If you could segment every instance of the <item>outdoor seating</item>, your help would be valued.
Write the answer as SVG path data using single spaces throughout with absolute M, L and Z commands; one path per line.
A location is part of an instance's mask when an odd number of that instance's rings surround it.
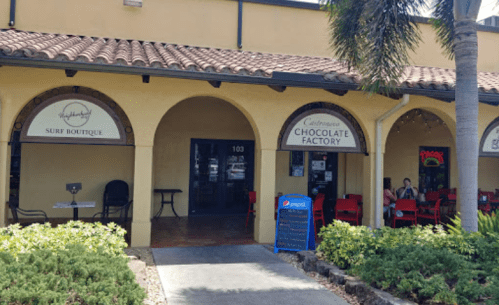
M 478 195 L 478 210 L 482 211 L 485 214 L 490 214 L 490 213 L 492 209 L 490 201 L 494 199 L 494 192 L 482 191 L 480 191 Z M 485 195 L 486 201 L 481 201 L 481 200 Z
M 448 191 L 450 192 L 446 195 L 447 196 L 443 195 L 442 194 L 440 198 L 444 199 L 441 203 L 441 207 L 443 207 L 447 210 L 443 213 L 448 217 L 450 217 L 456 214 L 457 190 L 458 189 L 454 188 Z
M 256 193 L 255 191 L 251 191 L 248 193 L 249 203 L 247 215 L 245 227 L 249 226 L 248 225 L 249 219 L 251 213 L 255 213 L 256 211 L 253 206 L 256 202 Z
M 397 227 L 396 226 L 396 221 L 399 220 L 410 221 L 415 225 L 417 225 L 418 209 L 417 210 L 416 200 L 406 199 L 398 199 L 396 202 L 395 207 L 395 211 L 393 219 L 393 228 Z M 398 216 L 397 214 L 398 210 L 402 212 L 402 216 Z
M 359 225 L 362 218 L 361 209 L 358 205 L 358 202 L 354 199 L 337 199 L 336 203 L 335 214 L 335 219 L 339 220 L 355 222 L 356 225 Z
M 440 193 L 438 192 L 427 192 L 425 195 L 426 202 L 427 201 L 431 203 L 436 203 L 440 198 Z
M 128 219 L 128 210 L 132 202 L 129 199 L 129 188 L 128 184 L 124 181 L 120 180 L 114 180 L 106 184 L 105 191 L 103 197 L 103 208 L 102 212 L 97 214 L 101 215 L 101 219 L 103 222 L 107 222 L 110 214 L 115 214 L 123 212 L 125 217 L 124 221 L 126 222 Z M 110 210 L 111 207 L 114 210 Z
M 319 193 L 316 197 L 313 203 L 313 215 L 315 232 L 316 238 L 320 228 L 318 225 L 318 222 L 321 222 L 321 227 L 326 225 L 325 224 L 323 208 L 323 205 L 325 197 L 324 193 Z
M 100 221 L 101 223 L 105 224 L 113 222 L 121 226 L 125 226 L 128 221 L 128 215 L 129 209 L 133 202 L 134 201 L 129 201 L 128 203 L 122 206 L 114 206 L 109 209 L 107 209 L 106 213 L 102 212 L 95 213 L 92 217 L 92 222 Z M 109 217 L 113 215 L 116 215 L 116 217 Z
M 441 189 L 439 189 L 438 192 L 439 193 L 441 197 L 448 196 L 451 192 L 451 190 L 446 188 L 445 189 L 443 188 Z
M 363 200 L 363 196 L 358 194 L 347 194 L 345 198 L 352 199 L 356 200 L 359 206 L 360 212 L 360 218 L 362 218 L 363 212 L 363 205 L 362 207 Z
M 442 199 L 438 199 L 433 207 L 425 207 L 426 212 L 418 213 L 417 216 L 418 220 L 420 218 L 425 219 L 429 219 L 434 221 L 435 225 L 441 222 L 440 204 L 441 204 Z
M 18 214 L 20 214 L 24 216 L 33 217 L 41 217 L 43 218 L 43 222 L 48 222 L 49 220 L 46 213 L 42 210 L 26 210 L 19 207 L 19 203 L 16 201 L 9 201 L 8 204 L 13 216 L 13 219 L 14 223 L 19 223 L 19 219 Z

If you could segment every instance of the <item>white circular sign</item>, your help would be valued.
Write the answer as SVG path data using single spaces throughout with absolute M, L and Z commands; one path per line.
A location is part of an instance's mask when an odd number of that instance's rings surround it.
M 65 106 L 63 110 L 59 115 L 64 121 L 68 125 L 72 127 L 80 127 L 84 125 L 88 122 L 91 115 L 91 111 L 85 105 L 80 102 L 75 101 L 70 103 Z

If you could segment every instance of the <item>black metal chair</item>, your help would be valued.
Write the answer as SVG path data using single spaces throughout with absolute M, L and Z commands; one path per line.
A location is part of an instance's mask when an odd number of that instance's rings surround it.
M 122 207 L 126 206 L 129 202 L 129 189 L 128 185 L 125 181 L 119 180 L 114 180 L 106 184 L 105 191 L 103 197 L 103 207 L 102 216 L 105 218 L 109 216 L 109 207 Z
M 106 212 L 101 212 L 94 214 L 92 218 L 92 222 L 98 221 L 99 219 L 101 223 L 106 224 L 112 222 L 114 222 L 119 225 L 125 226 L 128 221 L 128 215 L 129 209 L 133 202 L 134 201 L 130 201 L 122 206 L 112 207 L 109 210 L 109 206 L 106 210 Z M 109 217 L 116 214 L 119 216 L 117 217 Z
M 18 214 L 20 214 L 24 216 L 33 217 L 42 217 L 44 218 L 44 222 L 48 222 L 49 220 L 46 213 L 42 210 L 26 210 L 19 207 L 19 202 L 17 201 L 9 201 L 8 203 L 12 213 L 14 223 L 19 223 L 19 219 Z
M 98 220 L 104 224 L 114 222 L 126 229 L 128 219 L 129 209 L 133 201 L 129 201 L 129 186 L 125 181 L 119 180 L 113 180 L 106 185 L 103 197 L 103 211 L 93 215 L 92 220 L 94 222 Z M 128 242 L 128 234 L 125 236 Z

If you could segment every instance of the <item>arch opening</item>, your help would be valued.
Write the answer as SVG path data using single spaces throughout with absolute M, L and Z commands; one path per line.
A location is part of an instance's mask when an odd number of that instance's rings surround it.
M 315 102 L 303 106 L 292 113 L 285 122 L 278 137 L 276 160 L 276 195 L 298 193 L 310 197 L 314 201 L 318 194 L 325 194 L 323 207 L 325 224 L 330 223 L 335 217 L 335 210 L 336 200 L 340 198 L 363 198 L 364 157 L 368 154 L 365 134 L 360 124 L 350 112 L 338 105 L 327 102 Z
M 210 245 L 230 243 L 253 243 L 253 219 L 248 220 L 248 228 L 245 227 L 248 209 L 249 192 L 254 191 L 255 179 L 255 146 L 256 136 L 252 126 L 245 114 L 230 102 L 216 97 L 200 96 L 184 99 L 168 110 L 161 120 L 156 130 L 154 142 L 154 189 L 179 189 L 183 193 L 176 193 L 174 200 L 174 209 L 180 218 L 176 217 L 170 206 L 165 206 L 162 214 L 158 215 L 161 205 L 161 193 L 155 193 L 152 213 L 160 218 L 153 223 L 152 236 L 152 246 L 160 246 L 168 244 L 185 245 Z M 182 228 L 170 236 L 165 237 L 162 231 L 170 226 Z M 186 235 L 186 230 L 192 234 Z
M 408 178 L 416 191 L 410 191 L 410 199 L 423 200 L 422 194 L 428 194 L 433 192 L 448 193 L 456 187 L 457 177 L 456 151 L 454 138 L 446 122 L 438 115 L 428 110 L 420 108 L 414 108 L 401 115 L 393 124 L 388 134 L 385 146 L 384 161 L 384 171 L 385 187 L 398 198 L 405 198 L 404 186 L 404 179 Z M 384 207 L 386 225 L 392 225 L 390 218 L 393 214 L 393 208 Z M 449 213 L 449 208 L 444 211 Z
M 9 202 L 27 210 L 45 210 L 52 223 L 63 222 L 75 216 L 72 209 L 54 208 L 56 203 L 71 201 L 73 196 L 66 190 L 66 184 L 78 182 L 82 184 L 82 188 L 76 196 L 76 201 L 91 202 L 94 208 L 80 209 L 78 219 L 90 219 L 96 213 L 102 211 L 104 190 L 107 183 L 113 180 L 123 180 L 133 189 L 134 151 L 134 132 L 129 119 L 119 104 L 106 95 L 90 88 L 78 86 L 66 86 L 52 89 L 44 92 L 31 99 L 17 115 L 11 131 L 10 190 Z
M 478 174 L 478 182 L 479 190 L 483 192 L 493 193 L 495 194 L 494 199 L 499 198 L 499 174 L 497 170 L 489 170 L 499 168 L 499 118 L 495 118 L 488 126 L 482 135 L 479 147 Z M 493 204 L 496 209 L 498 204 Z

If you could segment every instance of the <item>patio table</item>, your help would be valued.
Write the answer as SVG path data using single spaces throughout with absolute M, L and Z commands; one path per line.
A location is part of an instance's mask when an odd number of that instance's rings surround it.
M 178 189 L 154 189 L 155 194 L 156 193 L 161 193 L 161 206 L 158 212 L 155 214 L 154 219 L 158 219 L 161 215 L 165 204 L 171 204 L 171 207 L 173 212 L 178 219 L 179 217 L 177 214 L 174 209 L 174 195 L 177 193 L 182 193 L 182 190 Z M 164 196 L 165 192 L 167 194 L 171 194 L 171 198 L 170 201 L 165 200 Z
M 77 221 L 78 219 L 78 209 L 81 208 L 92 208 L 96 206 L 96 202 L 94 201 L 81 202 L 77 202 L 74 204 L 68 201 L 69 202 L 58 202 L 52 207 L 55 208 L 73 208 L 73 220 Z

